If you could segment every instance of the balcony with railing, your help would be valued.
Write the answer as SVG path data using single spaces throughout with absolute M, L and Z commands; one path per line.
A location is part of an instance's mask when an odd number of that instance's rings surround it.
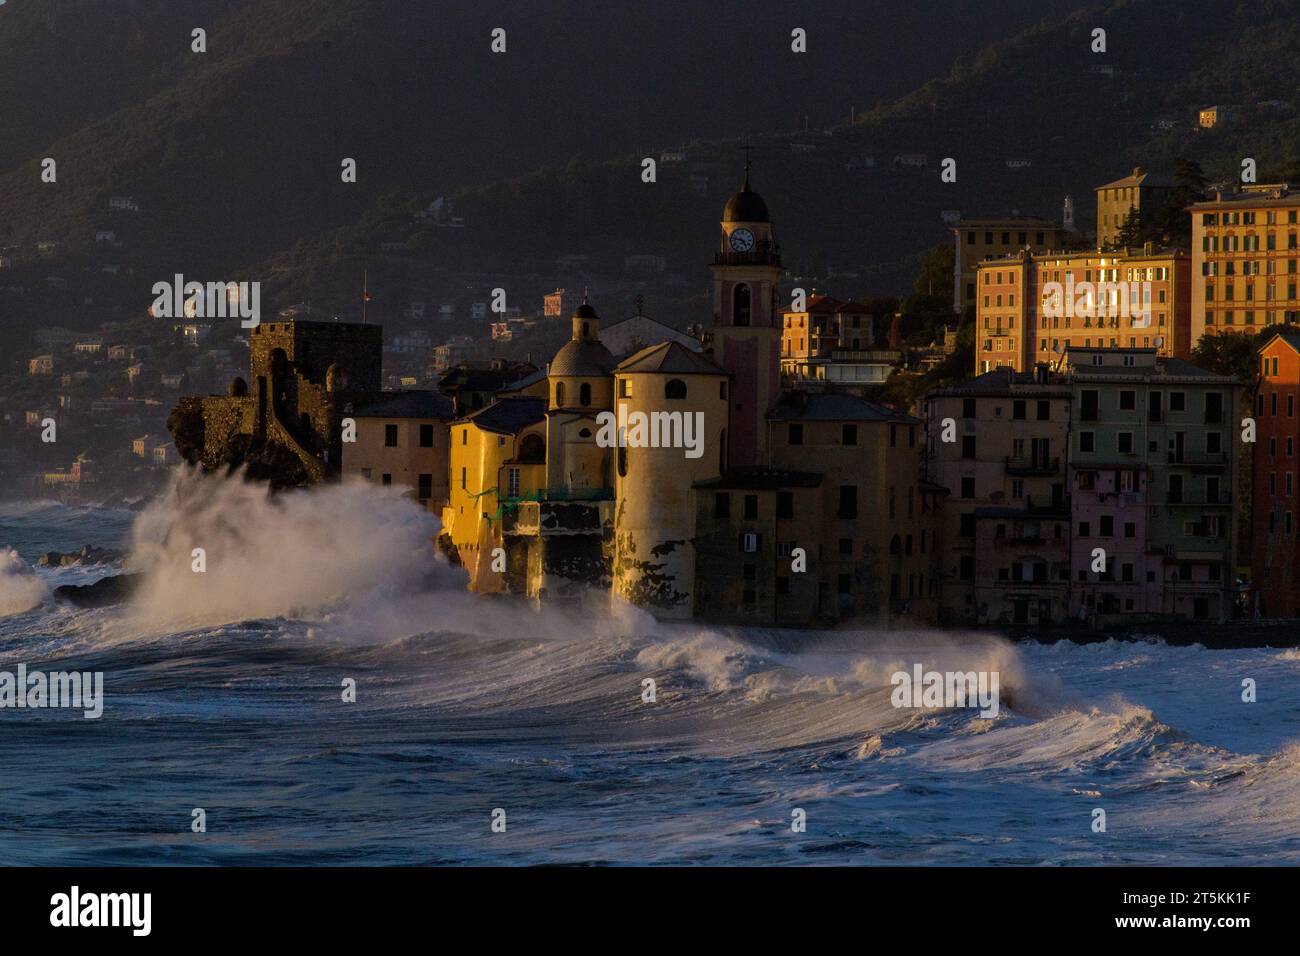
M 1028 476 L 1048 476 L 1058 474 L 1060 470 L 1061 461 L 1059 457 L 1050 458 L 1033 456 L 1029 457 L 1021 456 L 1006 456 L 1004 462 L 1007 475 Z
M 863 363 L 896 364 L 901 363 L 903 356 L 902 351 L 897 349 L 854 349 L 835 347 L 829 352 L 833 363 Z
M 1205 451 L 1193 451 L 1185 449 L 1181 451 L 1174 450 L 1167 452 L 1167 463 L 1173 465 L 1196 466 L 1224 466 L 1228 464 L 1228 452 L 1224 451 L 1213 452 Z
M 532 536 L 599 534 L 607 524 L 612 524 L 614 493 L 612 488 L 570 489 L 543 489 L 527 490 L 519 494 L 502 498 L 497 515 L 505 534 Z
M 1230 507 L 1233 502 L 1232 491 L 1222 490 L 1215 497 L 1193 498 L 1183 494 L 1167 493 L 1166 504 L 1170 506 L 1213 507 Z
M 714 262 L 720 265 L 781 265 L 779 251 L 774 244 L 766 248 L 766 244 L 760 243 L 758 248 L 749 252 L 716 252 Z

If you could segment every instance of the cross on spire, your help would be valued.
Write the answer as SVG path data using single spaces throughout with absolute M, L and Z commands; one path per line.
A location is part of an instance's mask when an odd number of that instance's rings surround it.
M 741 148 L 745 154 L 745 162 L 744 166 L 745 172 L 744 188 L 749 189 L 749 173 L 752 166 L 752 161 L 750 155 L 752 147 L 747 139 L 745 143 Z

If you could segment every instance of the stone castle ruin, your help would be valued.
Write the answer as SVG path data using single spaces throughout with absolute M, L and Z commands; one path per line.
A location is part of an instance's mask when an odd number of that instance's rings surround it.
M 186 461 L 212 469 L 245 466 L 250 478 L 269 481 L 276 488 L 319 482 L 339 474 L 341 459 L 341 421 L 354 406 L 381 395 L 382 327 L 377 325 L 296 320 L 262 324 L 250 331 L 250 379 L 234 378 L 225 396 L 192 396 L 181 399 L 167 423 L 178 451 Z

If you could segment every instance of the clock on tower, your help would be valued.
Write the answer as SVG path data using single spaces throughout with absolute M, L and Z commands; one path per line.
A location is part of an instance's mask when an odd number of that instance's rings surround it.
M 730 467 L 766 466 L 766 414 L 779 392 L 779 370 L 782 315 L 778 289 L 783 270 L 767 206 L 762 197 L 751 189 L 748 161 L 743 184 L 727 203 L 723 211 L 719 247 L 711 267 L 714 279 L 712 347 L 714 361 L 731 373 L 727 460 Z

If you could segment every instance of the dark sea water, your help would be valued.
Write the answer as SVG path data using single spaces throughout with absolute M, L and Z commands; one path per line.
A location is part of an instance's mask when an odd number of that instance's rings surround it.
M 1214 650 L 1149 643 L 1038 646 L 950 632 L 798 634 L 662 626 L 631 610 L 605 617 L 538 613 L 463 594 L 460 578 L 431 552 L 432 519 L 390 494 L 346 484 L 273 501 L 249 485 L 184 481 L 146 512 L 28 503 L 0 505 L 0 669 L 103 671 L 104 715 L 93 721 L 72 710 L 0 709 L 0 863 L 9 864 L 1213 864 L 1300 863 L 1300 651 Z M 81 611 L 48 597 L 58 583 L 85 583 L 122 567 L 29 570 L 39 553 L 91 544 L 130 550 L 129 567 L 150 569 L 152 584 L 125 607 Z M 1002 679 L 1002 713 L 988 721 L 969 709 L 895 709 L 888 675 L 919 662 L 932 669 L 997 669 Z M 1258 703 L 1241 702 L 1242 679 L 1257 682 Z M 793 809 L 806 811 L 807 832 L 791 832 Z M 1106 810 L 1107 832 L 1092 832 L 1094 808 Z M 191 832 L 194 809 L 206 811 L 206 833 Z M 506 832 L 491 832 L 492 812 L 505 810 Z M 193 571 L 193 548 L 205 549 L 206 571 Z M 642 702 L 644 679 L 656 681 L 656 701 Z M 346 679 L 356 681 L 356 703 L 342 701 Z

